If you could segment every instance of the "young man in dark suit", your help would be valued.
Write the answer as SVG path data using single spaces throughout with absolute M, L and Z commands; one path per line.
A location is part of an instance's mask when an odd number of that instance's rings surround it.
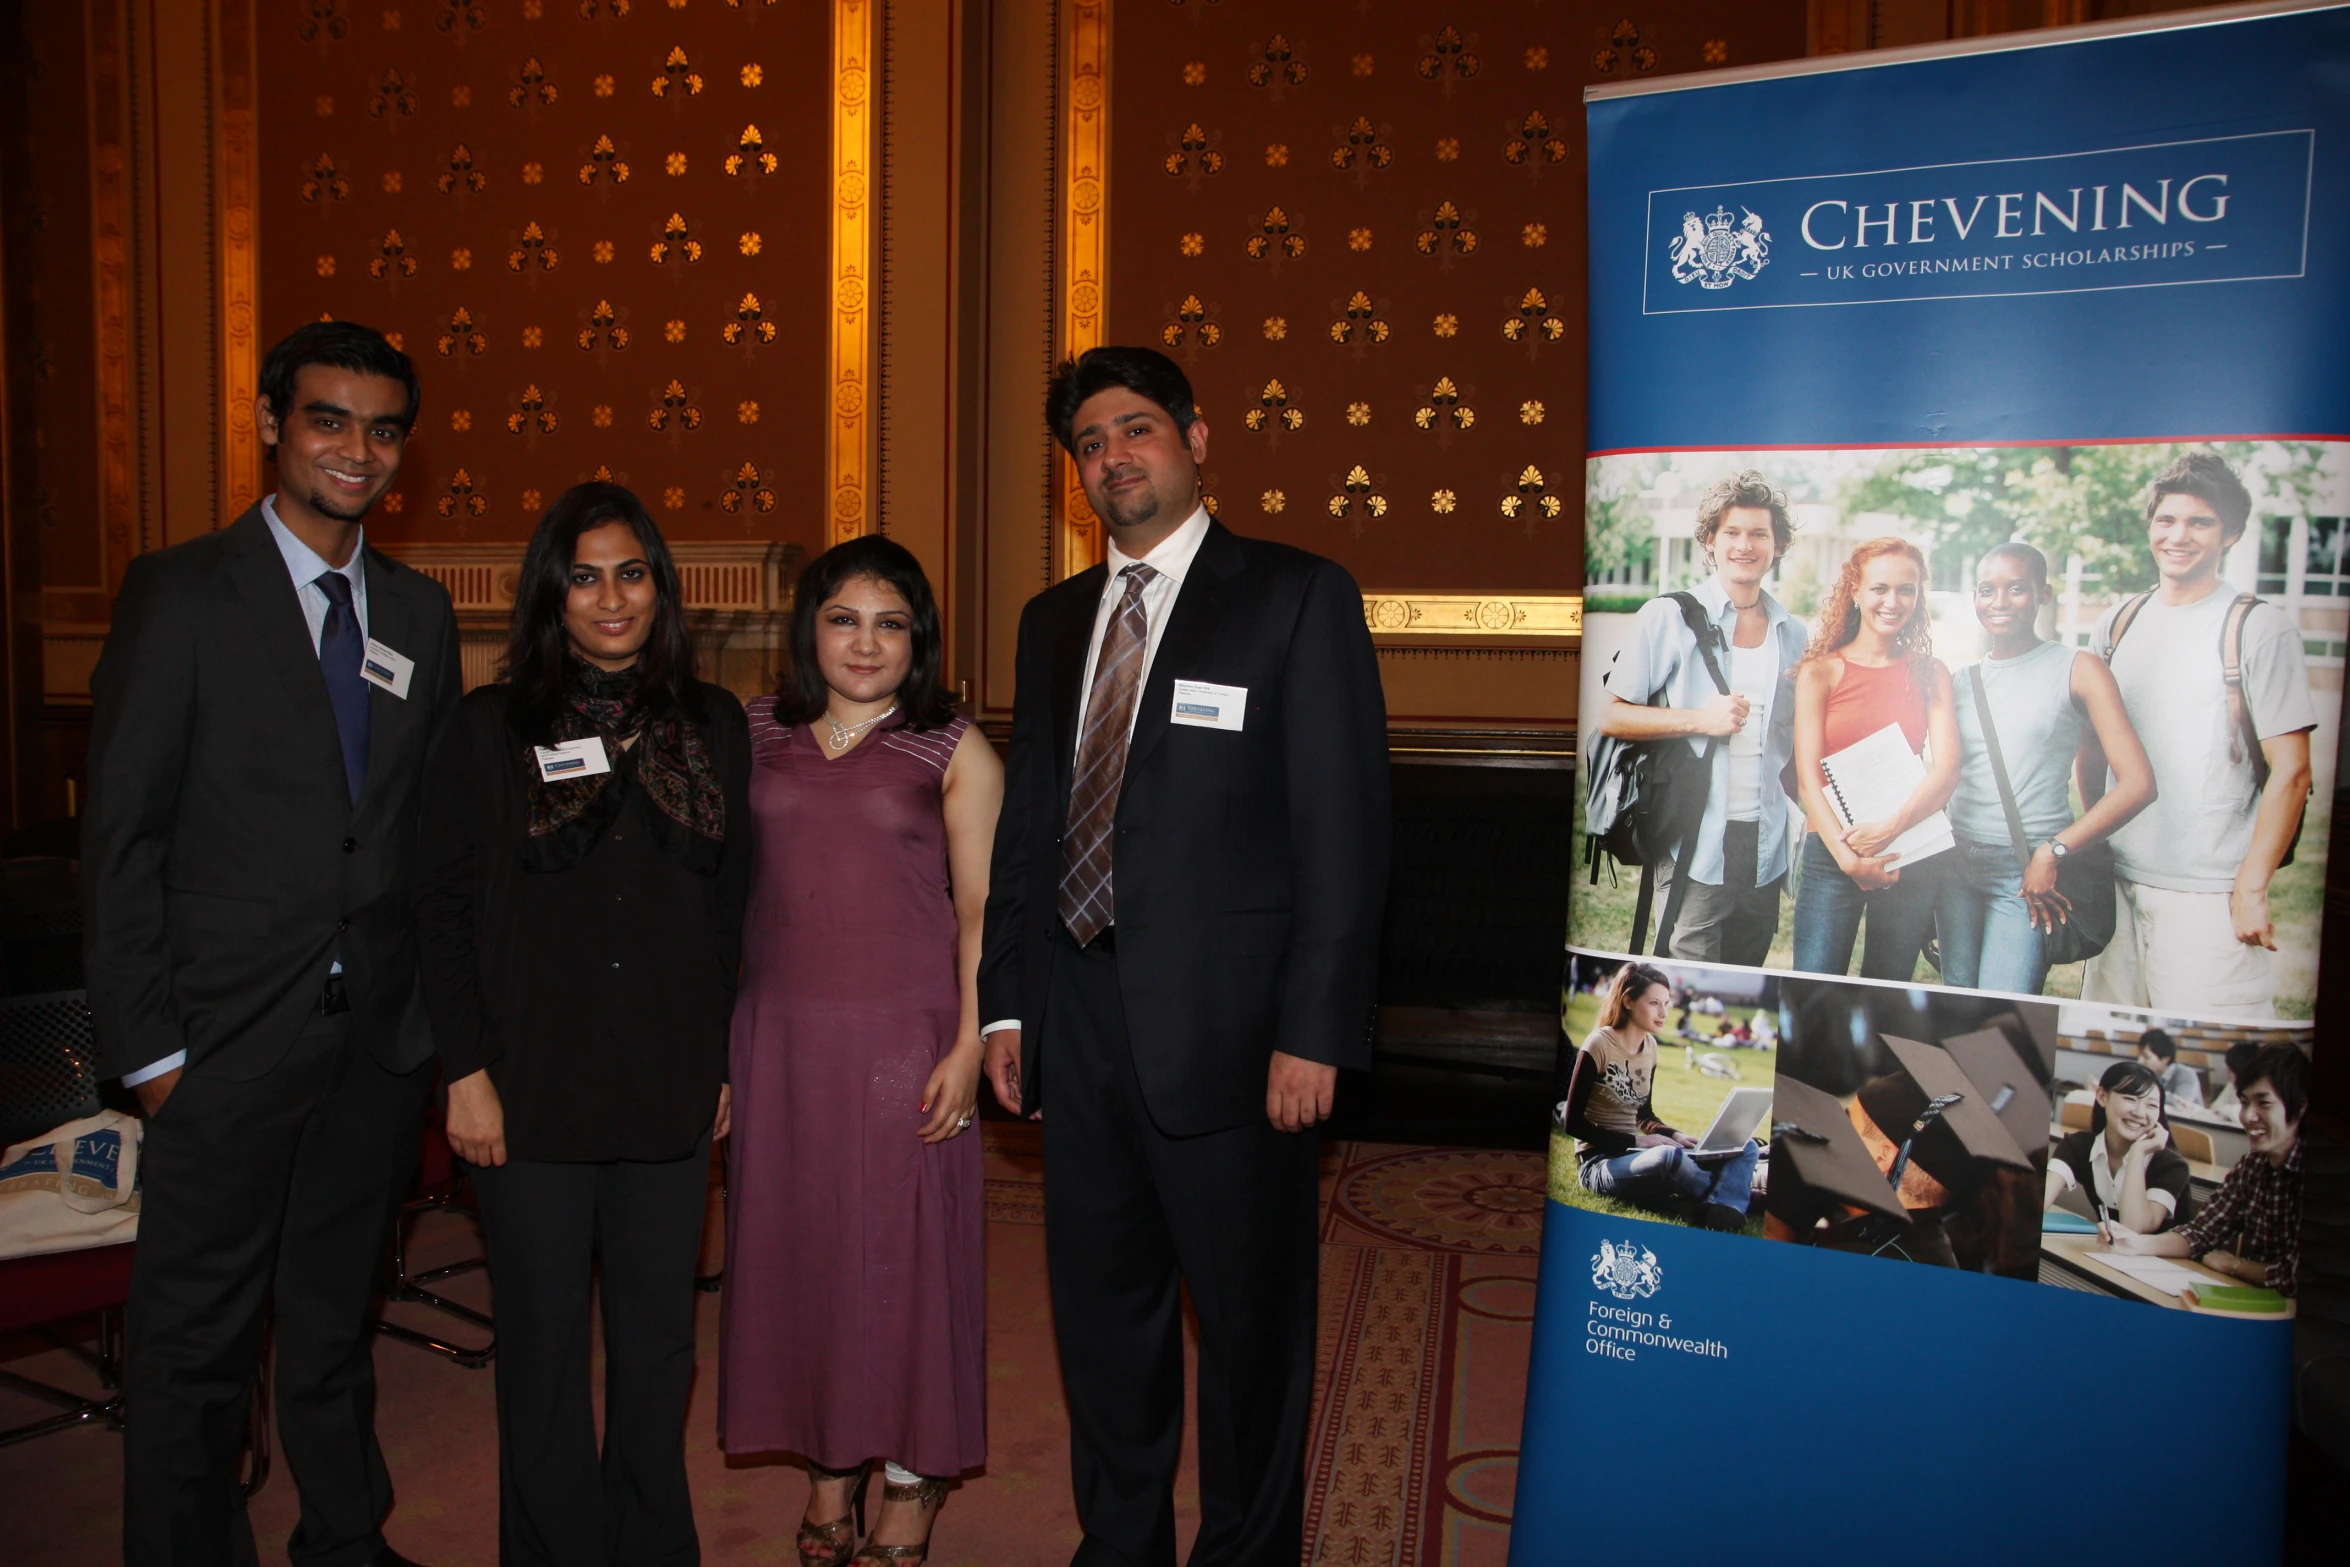
M 1083 1540 L 1076 1563 L 1173 1564 L 1173 1489 L 1185 1400 L 1180 1298 L 1187 1286 L 1199 1323 L 1201 1521 L 1193 1567 L 1294 1566 L 1300 1555 L 1317 1284 L 1317 1124 L 1331 1113 L 1338 1067 L 1367 1067 L 1391 829 L 1383 694 L 1356 584 L 1332 561 L 1227 531 L 1205 512 L 1198 477 L 1209 439 L 1180 368 L 1150 349 L 1100 348 L 1061 368 L 1048 391 L 1048 418 L 1108 533 L 1108 559 L 1035 597 L 1020 622 L 1014 719 L 979 981 L 990 1081 L 1007 1109 L 1043 1117 L 1049 1266 Z
M 372 1337 L 366 1319 L 390 1226 L 410 1182 L 432 1075 L 411 903 L 418 793 L 427 750 L 460 694 L 459 658 L 452 604 L 441 586 L 365 547 L 360 521 L 396 477 L 420 394 L 411 362 L 372 329 L 327 321 L 301 327 L 264 358 L 255 418 L 276 459 L 277 489 L 226 529 L 130 562 L 92 688 L 95 706 L 83 831 L 88 985 L 105 1069 L 133 1087 L 146 1111 L 142 1219 L 128 1314 L 125 1557 L 129 1564 L 254 1563 L 257 1554 L 235 1475 L 266 1314 L 274 1305 L 276 1422 L 303 1508 L 287 1550 L 304 1567 L 405 1563 L 379 1532 L 391 1489 L 373 1429 Z

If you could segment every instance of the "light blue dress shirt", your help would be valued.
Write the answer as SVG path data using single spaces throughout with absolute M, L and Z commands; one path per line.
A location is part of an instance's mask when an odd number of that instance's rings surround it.
M 1614 659 L 1602 682 L 1610 694 L 1632 704 L 1692 709 L 1704 707 L 1720 695 L 1677 604 L 1661 594 L 1637 611 L 1632 637 Z M 1768 622 L 1766 641 L 1777 642 L 1780 669 L 1763 754 L 1758 817 L 1757 886 L 1768 884 L 1789 870 L 1790 803 L 1780 781 L 1792 754 L 1794 672 L 1806 645 L 1804 629 L 1767 591 L 1758 600 Z M 1711 778 L 1703 817 L 1691 848 L 1687 871 L 1694 883 L 1718 887 L 1725 880 L 1724 847 L 1730 789 L 1730 748 L 1725 740 L 1713 743 Z M 1722 638 L 1716 659 L 1726 678 L 1731 674 L 1727 649 L 1739 614 L 1716 577 L 1689 588 Z M 1693 735 L 1686 741 L 1693 755 L 1703 754 L 1710 737 Z

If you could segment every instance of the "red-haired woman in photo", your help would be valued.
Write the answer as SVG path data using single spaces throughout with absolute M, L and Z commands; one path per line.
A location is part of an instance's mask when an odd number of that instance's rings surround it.
M 1951 675 L 1932 652 L 1925 555 L 1907 540 L 1885 536 L 1857 545 L 1827 595 L 1795 683 L 1794 762 L 1798 791 L 1808 822 L 1794 917 L 1793 967 L 1813 973 L 1846 974 L 1865 918 L 1867 934 L 1860 975 L 1907 982 L 1933 929 L 1941 866 L 1931 858 L 1907 866 L 1888 848 L 1897 837 L 1944 806 L 1959 776 L 1960 752 Z M 1894 724 L 1911 750 L 1926 760 L 1924 779 L 1891 815 L 1846 827 L 1835 808 L 1822 761 Z

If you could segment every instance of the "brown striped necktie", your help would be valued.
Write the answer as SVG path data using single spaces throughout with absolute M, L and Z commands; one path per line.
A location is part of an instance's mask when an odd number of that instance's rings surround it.
M 1113 831 L 1148 644 L 1149 621 L 1142 597 L 1147 584 L 1159 573 L 1139 562 L 1122 569 L 1123 594 L 1104 632 L 1087 707 L 1069 803 L 1058 911 L 1071 935 L 1082 947 L 1116 920 L 1112 883 Z

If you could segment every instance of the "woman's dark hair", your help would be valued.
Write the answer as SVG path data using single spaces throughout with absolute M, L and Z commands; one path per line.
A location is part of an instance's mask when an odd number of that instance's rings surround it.
M 2045 554 L 2033 545 L 2019 540 L 2008 540 L 1995 544 L 1986 550 L 1978 563 L 1978 572 L 1982 565 L 1995 558 L 2007 558 L 2015 561 L 2024 568 L 2043 591 L 2049 587 L 2049 566 Z
M 829 691 L 815 653 L 820 610 L 850 582 L 868 578 L 894 589 L 908 604 L 912 657 L 906 677 L 895 696 L 907 728 L 918 732 L 943 726 L 955 715 L 952 699 L 942 687 L 943 641 L 940 618 L 932 590 L 919 561 L 909 550 L 883 535 L 863 535 L 831 548 L 808 563 L 797 580 L 790 632 L 791 667 L 778 689 L 774 717 L 782 724 L 813 722 L 827 711 Z
M 2100 1078 L 2098 1087 L 2107 1093 L 2139 1097 L 2151 1092 L 2156 1095 L 2159 1121 L 2167 1127 L 2167 1097 L 2159 1077 L 2142 1063 L 2124 1060 L 2111 1065 Z M 2093 1136 L 2103 1134 L 2108 1119 L 2104 1105 L 2097 1104 L 2092 1111 L 2090 1130 Z
M 1628 962 L 1616 973 L 1603 990 L 1599 1018 L 1600 1026 L 1614 1028 L 1621 1026 L 1630 1010 L 1652 987 L 1664 986 L 1670 994 L 1674 988 L 1672 981 L 1659 969 L 1646 963 Z
M 1063 449 L 1074 454 L 1073 431 L 1076 416 L 1086 399 L 1114 387 L 1127 389 L 1166 410 L 1179 434 L 1187 432 L 1198 416 L 1191 386 L 1182 369 L 1168 356 L 1144 347 L 1102 346 L 1059 364 L 1048 385 L 1046 404 L 1047 424 Z
M 2175 1063 L 2177 1055 L 2177 1046 L 2166 1031 L 2160 1028 L 2148 1028 L 2140 1036 L 2137 1042 L 2139 1048 L 2150 1049 L 2166 1063 Z
M 265 354 L 258 375 L 258 393 L 281 422 L 290 412 L 298 370 L 307 365 L 320 364 L 360 374 L 379 376 L 401 382 L 408 396 L 403 426 L 412 430 L 421 401 L 420 383 L 410 358 L 375 329 L 347 321 L 321 321 L 305 324 L 272 346 Z
M 537 744 L 546 742 L 563 701 L 571 655 L 564 619 L 579 536 L 613 522 L 629 526 L 651 575 L 657 596 L 652 629 L 640 656 L 639 692 L 642 709 L 649 718 L 680 714 L 698 722 L 707 716 L 696 676 L 696 658 L 686 625 L 680 576 L 660 531 L 638 498 L 626 487 L 610 482 L 586 482 L 565 491 L 545 512 L 526 550 L 518 576 L 503 675 L 510 684 L 509 721 L 517 732 Z
M 2294 1044 L 2280 1042 L 2263 1046 L 2243 1074 L 2240 1097 L 2265 1079 L 2282 1104 L 2289 1122 L 2298 1124 L 2308 1104 L 2311 1073 L 2309 1058 Z

